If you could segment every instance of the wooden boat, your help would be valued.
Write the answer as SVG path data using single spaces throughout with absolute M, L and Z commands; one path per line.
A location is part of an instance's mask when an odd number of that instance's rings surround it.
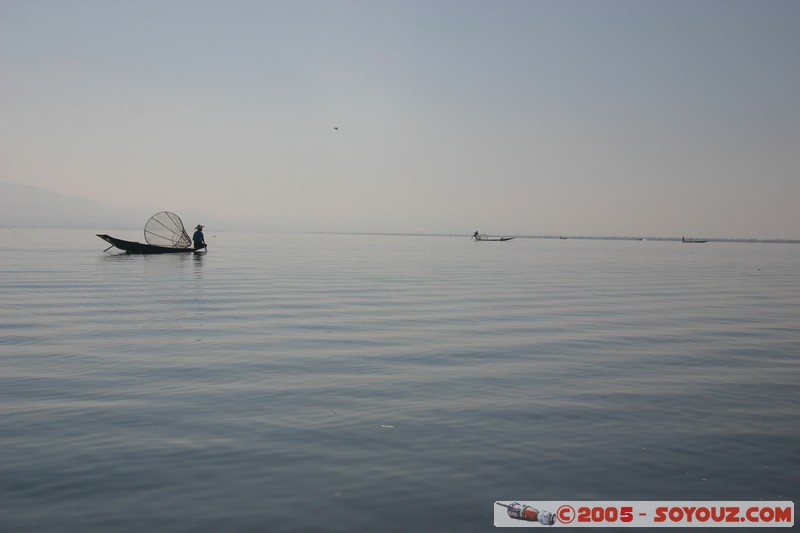
M 486 234 L 476 234 L 472 236 L 472 240 L 479 241 L 494 241 L 501 242 L 508 241 L 514 239 L 514 237 L 489 238 Z
M 706 240 L 689 238 L 689 239 L 684 238 L 686 237 L 682 237 L 682 242 L 685 243 L 707 243 L 708 241 Z
M 187 233 L 180 218 L 174 213 L 163 211 L 152 216 L 145 225 L 144 233 L 146 244 L 114 238 L 106 234 L 96 234 L 111 245 L 106 251 L 112 247 L 116 247 L 130 254 L 166 254 L 200 252 L 206 248 L 197 249 L 192 247 L 192 240 Z M 198 225 L 198 229 L 203 227 Z
M 198 251 L 193 248 L 189 247 L 180 248 L 172 247 L 159 246 L 124 240 L 120 239 L 104 234 L 98 234 L 96 235 L 113 246 L 130 254 L 154 254 L 177 253 L 190 253 Z

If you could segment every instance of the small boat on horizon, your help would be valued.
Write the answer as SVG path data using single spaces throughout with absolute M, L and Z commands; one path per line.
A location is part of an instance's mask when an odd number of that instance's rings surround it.
M 698 239 L 689 238 L 689 239 L 682 237 L 682 242 L 685 243 L 704 243 L 708 242 L 708 240 Z
M 476 231 L 472 236 L 472 240 L 477 241 L 492 241 L 503 242 L 508 241 L 514 239 L 514 237 L 507 237 L 491 238 L 486 234 L 480 234 Z

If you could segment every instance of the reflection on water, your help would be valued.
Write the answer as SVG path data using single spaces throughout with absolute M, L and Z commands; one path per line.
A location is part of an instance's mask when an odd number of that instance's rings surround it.
M 175 530 L 485 531 L 491 528 L 495 500 L 616 499 L 797 499 L 800 378 L 799 256 L 793 246 L 713 243 L 694 247 L 662 242 L 516 240 L 504 243 L 473 243 L 468 238 L 336 235 L 276 235 L 265 248 L 262 235 L 220 233 L 209 254 L 142 256 L 102 253 L 102 243 L 80 233 L 9 230 L 1 240 L 3 301 L 0 319 L 0 529 L 12 531 Z

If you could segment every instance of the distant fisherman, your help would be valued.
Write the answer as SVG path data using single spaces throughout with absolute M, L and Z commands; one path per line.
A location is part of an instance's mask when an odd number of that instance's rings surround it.
M 193 240 L 195 250 L 203 249 L 207 249 L 207 246 L 204 240 L 204 235 L 202 231 L 204 227 L 202 224 L 198 224 L 192 238 Z

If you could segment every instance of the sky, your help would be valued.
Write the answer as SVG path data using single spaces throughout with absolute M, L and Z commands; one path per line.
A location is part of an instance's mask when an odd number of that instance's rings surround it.
M 232 226 L 282 230 L 488 234 L 614 236 L 683 236 L 796 239 L 800 237 L 800 7 L 797 0 L 396 0 L 166 0 L 0 0 L 0 178 L 121 207 L 151 205 L 174 211 L 198 209 Z

